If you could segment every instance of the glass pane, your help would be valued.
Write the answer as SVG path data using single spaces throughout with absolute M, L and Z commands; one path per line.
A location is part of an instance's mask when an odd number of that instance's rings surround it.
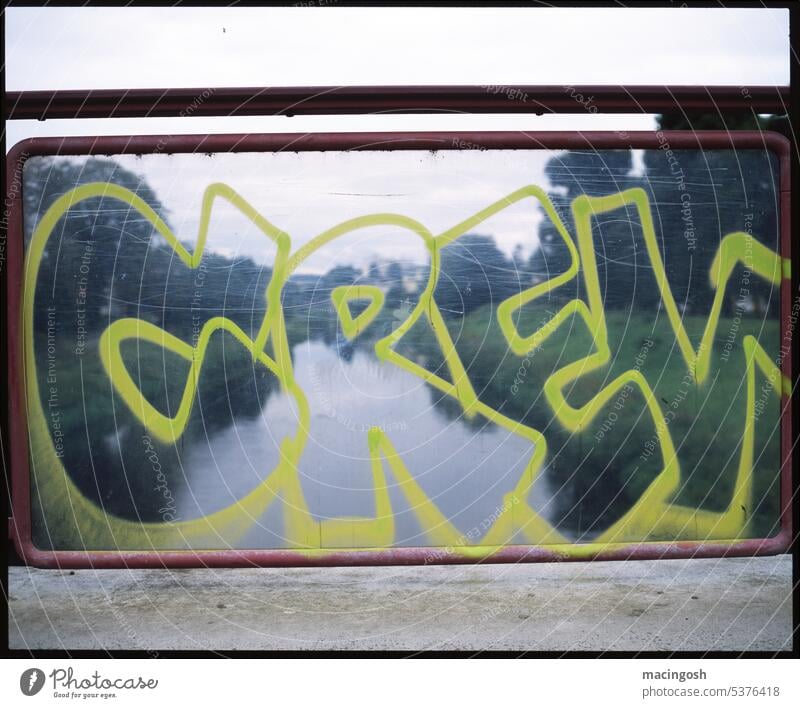
M 301 549 L 431 547 L 430 554 L 485 554 L 510 544 L 557 546 L 565 553 L 641 541 L 761 538 L 778 533 L 780 350 L 777 158 L 758 150 L 489 150 L 306 152 L 30 158 L 25 164 L 26 296 L 25 305 L 34 543 L 52 549 Z

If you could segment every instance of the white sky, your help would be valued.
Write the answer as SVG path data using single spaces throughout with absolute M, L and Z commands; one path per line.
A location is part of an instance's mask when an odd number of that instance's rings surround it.
M 8 90 L 34 89 L 391 84 L 789 84 L 788 10 L 627 8 L 10 8 L 6 10 L 6 80 Z M 238 118 L 6 121 L 7 148 L 27 136 L 392 130 L 649 130 L 655 125 L 651 115 L 522 115 L 240 117 Z M 237 175 L 234 157 L 214 169 L 178 179 L 144 160 L 137 168 L 161 194 L 179 222 L 181 234 L 192 238 L 192 222 L 206 175 L 213 182 L 221 166 L 234 187 L 237 182 L 268 218 L 282 217 L 307 241 L 318 228 L 333 225 L 334 203 L 327 204 L 324 213 L 291 196 L 300 194 L 295 183 L 289 191 L 276 191 L 276 171 L 261 179 L 253 171 Z M 503 192 L 533 182 L 543 185 L 543 154 L 533 159 L 528 166 L 474 155 L 452 162 L 471 189 L 485 183 L 486 198 L 460 199 L 460 207 L 453 208 L 452 194 L 459 174 L 452 169 L 446 184 L 426 180 L 425 204 L 417 201 L 394 209 L 434 219 L 445 213 L 454 223 L 470 213 L 456 213 L 473 207 L 480 209 Z M 287 180 L 303 173 L 316 195 L 353 188 L 352 175 L 343 175 L 338 187 L 330 179 L 330 161 L 322 161 L 318 175 L 286 163 Z M 258 257 L 263 239 L 242 230 L 234 250 Z M 396 193 L 391 174 L 362 179 L 357 188 Z M 519 217 L 509 215 L 507 248 L 526 233 Z M 398 169 L 397 180 L 408 183 L 407 166 Z
M 334 225 L 365 214 L 398 213 L 421 222 L 435 236 L 528 184 L 548 185 L 543 169 L 552 154 L 543 150 L 446 150 L 433 153 L 429 151 L 280 153 L 197 154 L 118 156 L 114 160 L 130 171 L 142 175 L 168 209 L 168 222 L 184 241 L 195 243 L 200 223 L 200 203 L 208 185 L 219 181 L 231 186 L 273 224 L 291 235 L 293 251 Z M 323 273 L 336 265 L 351 265 L 365 270 L 371 263 L 389 259 L 426 266 L 429 257 L 418 237 L 407 229 L 376 225 L 340 238 L 305 260 L 299 272 Z M 248 256 L 265 265 L 272 263 L 276 251 L 253 223 L 224 200 L 216 201 L 213 208 L 207 249 L 232 257 Z M 537 230 L 542 218 L 538 200 L 530 197 L 507 207 L 471 231 L 491 235 L 509 258 L 519 244 L 527 257 L 538 244 Z
M 613 8 L 343 8 L 337 7 L 241 8 L 11 8 L 6 9 L 6 77 L 8 90 L 34 89 L 306 85 L 429 84 L 676 84 L 781 85 L 789 83 L 789 13 L 781 9 Z M 7 147 L 30 135 L 114 134 L 189 132 L 286 132 L 367 130 L 486 129 L 648 129 L 653 121 L 646 116 L 339 116 L 52 121 L 17 121 L 7 125 Z
M 7 12 L 8 89 L 255 85 L 427 84 L 695 83 L 748 85 L 788 83 L 788 11 L 756 9 L 546 8 L 62 8 L 10 8 Z

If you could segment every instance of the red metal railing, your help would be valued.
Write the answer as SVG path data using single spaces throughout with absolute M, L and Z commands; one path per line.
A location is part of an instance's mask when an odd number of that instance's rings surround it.
M 658 113 L 666 111 L 741 110 L 759 113 L 786 113 L 789 100 L 788 87 L 688 86 L 565 86 L 486 85 L 482 86 L 381 86 L 200 88 L 71 90 L 6 92 L 6 119 L 98 118 L 125 117 L 298 115 L 392 113 L 510 113 L 533 114 L 556 113 Z

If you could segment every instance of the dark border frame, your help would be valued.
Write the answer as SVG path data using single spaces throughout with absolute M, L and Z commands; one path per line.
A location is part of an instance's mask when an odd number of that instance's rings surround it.
M 757 149 L 773 151 L 779 158 L 779 216 L 781 257 L 791 259 L 790 216 L 790 142 L 777 133 L 750 131 L 731 133 L 723 131 L 573 132 L 538 133 L 508 132 L 346 133 L 82 137 L 28 139 L 14 146 L 7 157 L 8 213 L 7 325 L 9 357 L 8 380 L 12 504 L 8 530 L 22 559 L 30 565 L 45 568 L 254 567 L 368 565 L 415 565 L 429 563 L 434 547 L 415 547 L 380 550 L 325 550 L 314 556 L 287 549 L 261 550 L 161 551 L 47 551 L 36 548 L 32 543 L 30 478 L 21 327 L 21 304 L 24 250 L 22 176 L 24 161 L 35 155 L 104 155 L 153 153 L 314 151 L 337 150 L 569 149 L 659 148 L 662 135 L 673 149 Z M 477 561 L 452 554 L 434 554 L 436 563 L 500 563 L 567 560 L 612 560 L 769 555 L 788 552 L 792 541 L 792 399 L 783 392 L 781 398 L 780 532 L 774 537 L 733 541 L 622 544 L 590 555 L 566 556 L 549 547 L 509 546 Z M 780 303 L 781 336 L 790 331 L 791 287 L 782 279 Z M 792 351 L 787 351 L 781 362 L 781 373 L 792 381 Z

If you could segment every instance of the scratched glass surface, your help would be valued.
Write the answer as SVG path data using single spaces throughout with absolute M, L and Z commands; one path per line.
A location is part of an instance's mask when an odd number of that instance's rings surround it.
M 34 540 L 43 549 L 376 548 L 430 546 L 450 554 L 513 544 L 575 546 L 646 541 L 760 538 L 778 533 L 780 363 L 777 159 L 763 151 L 489 150 L 213 154 L 30 158 L 25 166 L 26 330 Z

